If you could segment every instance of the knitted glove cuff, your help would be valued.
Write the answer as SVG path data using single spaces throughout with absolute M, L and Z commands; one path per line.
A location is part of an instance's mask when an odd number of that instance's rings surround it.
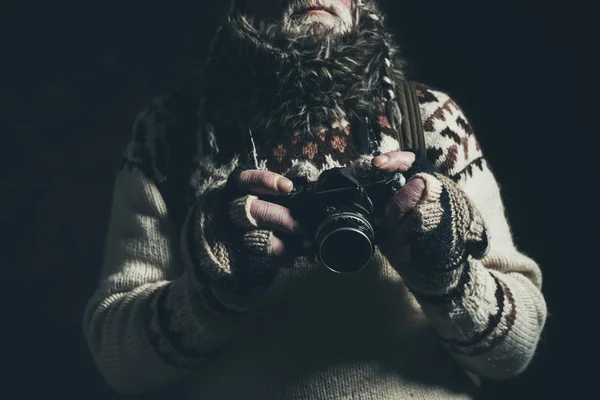
M 413 289 L 430 294 L 445 294 L 453 290 L 463 280 L 468 257 L 479 259 L 483 257 L 488 247 L 488 238 L 482 217 L 465 193 L 451 180 L 445 176 L 437 173 L 417 173 L 412 177 L 424 179 L 425 189 L 422 199 L 414 208 L 415 226 L 416 233 L 411 241 L 411 265 L 403 273 L 407 282 Z
M 247 195 L 232 201 L 229 206 L 229 214 L 231 222 L 237 226 L 243 229 L 249 229 L 258 228 L 257 222 L 252 216 L 250 211 L 251 203 L 259 197 L 251 195 Z

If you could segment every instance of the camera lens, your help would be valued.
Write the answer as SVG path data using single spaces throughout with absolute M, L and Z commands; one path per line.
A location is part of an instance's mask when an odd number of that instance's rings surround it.
M 354 212 L 339 212 L 331 214 L 322 222 L 317 231 L 316 239 L 317 247 L 317 254 L 320 260 L 326 267 L 334 272 L 342 274 L 354 273 L 359 271 L 366 266 L 373 255 L 374 251 L 374 234 L 373 227 L 365 217 L 358 213 Z

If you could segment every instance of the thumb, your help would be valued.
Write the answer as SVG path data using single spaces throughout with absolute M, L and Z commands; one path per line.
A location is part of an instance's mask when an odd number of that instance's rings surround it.
M 422 198 L 426 187 L 424 180 L 420 178 L 414 178 L 402 187 L 391 199 L 386 206 L 384 222 L 384 226 L 391 228 L 398 225 L 399 221 L 415 207 Z

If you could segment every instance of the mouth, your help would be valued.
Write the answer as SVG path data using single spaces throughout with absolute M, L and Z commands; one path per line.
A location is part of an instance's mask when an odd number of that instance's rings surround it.
M 337 16 L 336 12 L 332 8 L 323 6 L 323 5 L 316 3 L 307 7 L 301 8 L 303 9 L 298 10 L 297 14 L 318 15 L 327 15 Z

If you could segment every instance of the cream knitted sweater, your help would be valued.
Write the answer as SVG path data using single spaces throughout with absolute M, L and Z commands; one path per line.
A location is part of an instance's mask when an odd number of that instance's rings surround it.
M 489 238 L 489 252 L 482 260 L 469 259 L 468 277 L 461 284 L 460 295 L 448 301 L 429 301 L 414 294 L 380 253 L 365 271 L 352 276 L 337 276 L 301 257 L 292 268 L 280 270 L 272 289 L 259 307 L 234 319 L 219 313 L 199 294 L 196 270 L 182 226 L 176 223 L 167 202 L 159 165 L 165 159 L 155 149 L 168 146 L 169 134 L 164 128 L 166 100 L 159 98 L 136 118 L 133 138 L 125 153 L 125 162 L 116 177 L 102 279 L 86 310 L 83 329 L 100 372 L 119 393 L 141 393 L 177 380 L 188 387 L 189 399 L 400 399 L 471 399 L 476 391 L 477 376 L 493 379 L 506 379 L 521 373 L 532 359 L 545 322 L 546 308 L 541 289 L 541 274 L 537 264 L 515 247 L 504 211 L 499 188 L 465 115 L 447 94 L 421 86 L 419 96 L 428 154 L 438 172 L 450 178 L 472 201 L 483 218 Z M 223 171 L 203 169 L 205 173 L 195 177 L 199 194 L 223 177 Z M 385 150 L 395 150 L 399 144 L 390 137 L 384 137 Z

